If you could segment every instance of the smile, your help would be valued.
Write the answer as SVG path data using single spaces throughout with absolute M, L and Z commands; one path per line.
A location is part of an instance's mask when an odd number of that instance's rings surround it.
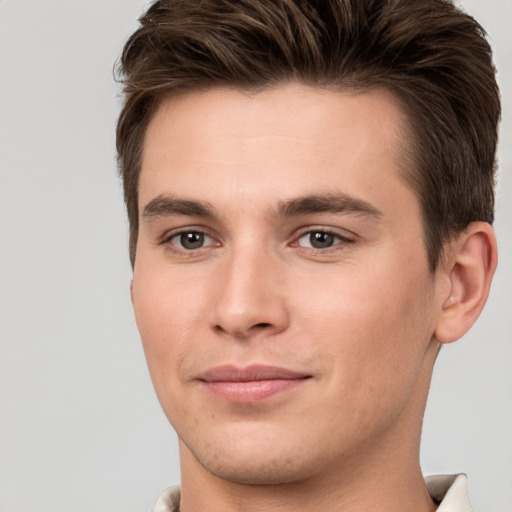
M 264 400 L 278 394 L 294 389 L 310 379 L 311 375 L 296 372 L 288 369 L 271 366 L 254 365 L 242 369 L 231 366 L 222 366 L 213 368 L 200 375 L 199 379 L 204 385 L 207 391 L 227 401 L 237 403 L 252 403 Z

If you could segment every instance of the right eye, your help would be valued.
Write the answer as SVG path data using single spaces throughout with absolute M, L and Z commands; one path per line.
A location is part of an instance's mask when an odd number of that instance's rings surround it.
M 184 231 L 171 236 L 168 240 L 168 242 L 177 248 L 182 250 L 189 251 L 200 249 L 204 247 L 215 245 L 215 242 L 212 237 L 209 236 L 202 232 L 196 231 Z

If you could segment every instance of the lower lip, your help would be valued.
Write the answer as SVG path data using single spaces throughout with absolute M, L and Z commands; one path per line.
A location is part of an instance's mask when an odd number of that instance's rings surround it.
M 261 401 L 269 398 L 275 395 L 294 389 L 308 380 L 307 378 L 298 378 L 296 379 L 278 379 L 251 381 L 246 382 L 234 381 L 228 381 L 206 382 L 204 383 L 209 392 L 219 397 L 231 402 L 242 403 L 252 403 Z

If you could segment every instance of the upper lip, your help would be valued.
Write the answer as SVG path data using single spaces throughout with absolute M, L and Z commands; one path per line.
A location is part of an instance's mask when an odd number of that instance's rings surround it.
M 199 375 L 197 379 L 207 382 L 245 382 L 265 380 L 275 380 L 280 379 L 287 380 L 308 378 L 310 375 L 284 368 L 274 366 L 258 365 L 252 365 L 241 368 L 231 365 L 223 365 L 209 369 Z

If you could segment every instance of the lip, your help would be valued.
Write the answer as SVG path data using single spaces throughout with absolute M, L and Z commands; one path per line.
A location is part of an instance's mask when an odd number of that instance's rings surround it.
M 197 379 L 202 382 L 206 390 L 220 398 L 234 403 L 252 403 L 264 400 L 281 393 L 294 389 L 307 381 L 311 375 L 275 366 L 253 365 L 242 368 L 229 365 L 225 365 L 212 368 L 200 374 Z

